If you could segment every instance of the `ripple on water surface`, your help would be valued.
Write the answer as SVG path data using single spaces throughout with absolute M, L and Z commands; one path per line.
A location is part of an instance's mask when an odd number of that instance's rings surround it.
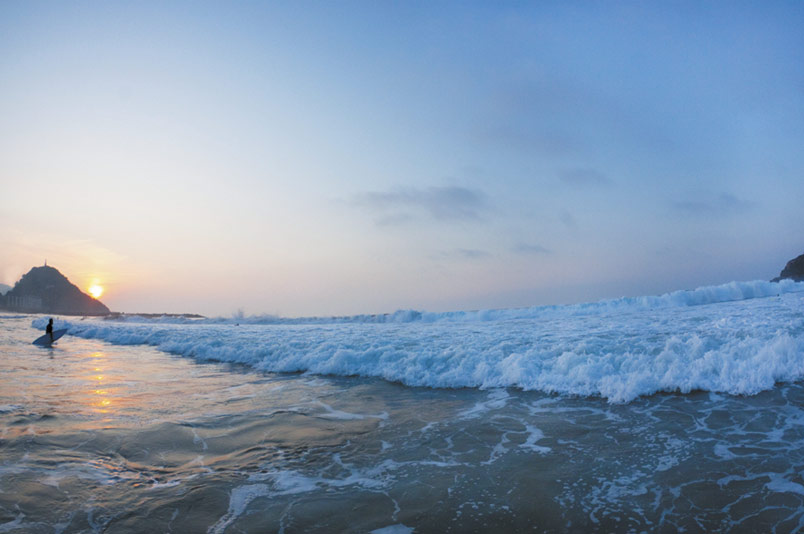
M 30 347 L 30 319 L 12 319 L 0 366 L 0 528 L 4 532 L 139 532 L 145 528 L 168 532 L 343 532 L 590 531 L 795 531 L 804 522 L 804 410 L 804 389 L 798 384 L 780 385 L 751 397 L 704 392 L 653 395 L 617 405 L 598 397 L 566 397 L 512 389 L 438 389 L 409 387 L 372 378 L 264 374 L 243 366 L 198 362 L 141 346 L 114 346 L 69 336 L 51 351 Z

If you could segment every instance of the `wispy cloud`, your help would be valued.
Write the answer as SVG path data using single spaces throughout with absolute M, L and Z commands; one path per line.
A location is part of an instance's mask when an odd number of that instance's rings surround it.
M 454 221 L 481 220 L 490 207 L 486 194 L 479 190 L 455 186 L 433 187 L 423 189 L 405 188 L 387 192 L 367 192 L 354 197 L 354 204 L 374 211 L 380 215 L 375 222 L 379 225 L 399 224 L 413 219 L 417 214 L 441 221 Z
M 672 204 L 673 209 L 679 213 L 691 216 L 704 217 L 720 217 L 743 213 L 751 210 L 755 206 L 754 202 L 743 200 L 729 193 L 722 193 L 714 197 L 706 196 L 692 200 L 687 200 L 677 201 Z
M 517 254 L 526 255 L 542 255 L 551 253 L 551 251 L 545 247 L 537 244 L 529 243 L 523 243 L 521 242 L 516 244 L 512 247 L 512 251 Z
M 613 184 L 612 180 L 607 176 L 601 172 L 591 168 L 576 168 L 562 172 L 559 176 L 562 182 L 567 185 L 578 188 L 608 186 Z
M 467 249 L 459 248 L 461 249 L 456 249 L 455 254 L 466 259 L 478 259 L 491 257 L 491 253 L 482 250 L 472 249 Z
M 575 230 L 579 227 L 575 218 L 568 210 L 564 209 L 559 215 L 559 219 L 565 226 L 571 230 Z
M 415 218 L 411 215 L 406 213 L 393 213 L 376 218 L 374 222 L 378 226 L 395 226 L 404 224 L 410 222 Z
M 452 262 L 459 260 L 474 261 L 488 259 L 494 256 L 492 253 L 482 249 L 460 248 L 455 248 L 453 249 L 437 251 L 430 255 L 430 260 L 438 262 L 447 261 Z
M 492 127 L 484 126 L 477 135 L 478 139 L 485 144 L 496 146 L 503 146 L 509 149 L 533 152 L 553 156 L 558 155 L 575 154 L 581 150 L 581 143 L 573 135 L 558 128 L 550 129 L 535 129 L 530 125 L 500 124 Z

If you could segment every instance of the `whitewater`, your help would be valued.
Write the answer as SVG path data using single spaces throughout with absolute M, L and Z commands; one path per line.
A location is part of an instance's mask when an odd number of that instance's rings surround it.
M 574 305 L 443 313 L 413 311 L 346 317 L 282 318 L 266 316 L 199 319 L 126 317 L 122 319 L 56 318 L 56 327 L 70 329 L 51 349 L 33 345 L 49 317 L 0 313 L 0 533 L 137 533 L 141 532 L 434 534 L 473 532 L 731 532 L 802 532 L 804 520 L 804 283 L 738 282 L 665 294 Z
M 602 397 L 616 404 L 661 392 L 707 391 L 735 395 L 753 395 L 782 382 L 794 382 L 804 377 L 804 284 L 786 280 L 778 283 L 760 281 L 732 283 L 661 295 L 618 299 L 575 305 L 442 313 L 402 311 L 386 315 L 291 319 L 266 316 L 192 320 L 171 318 L 147 319 L 129 316 L 123 320 L 57 320 L 56 328 L 67 328 L 70 335 L 122 345 L 149 345 L 165 352 L 198 360 L 241 364 L 262 372 L 374 377 L 409 386 L 436 388 L 511 388 L 555 394 Z M 32 326 L 44 329 L 47 318 L 34 319 Z

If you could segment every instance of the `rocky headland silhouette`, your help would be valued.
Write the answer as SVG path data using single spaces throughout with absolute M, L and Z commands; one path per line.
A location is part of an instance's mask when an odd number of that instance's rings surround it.
M 777 282 L 783 279 L 791 279 L 797 281 L 804 281 L 804 254 L 803 254 L 789 261 L 778 277 L 775 278 L 771 281 Z
M 9 311 L 27 313 L 46 313 L 64 315 L 105 316 L 110 314 L 110 309 L 100 301 L 84 293 L 55 268 L 46 265 L 39 267 L 34 267 L 19 280 L 12 289 L 4 295 L 0 295 L 0 308 Z

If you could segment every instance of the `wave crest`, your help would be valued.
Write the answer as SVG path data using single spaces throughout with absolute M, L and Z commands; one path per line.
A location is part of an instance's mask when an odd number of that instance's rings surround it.
M 519 308 L 443 312 L 439 313 L 414 310 L 401 310 L 385 314 L 365 314 L 349 316 L 288 318 L 264 314 L 248 316 L 239 311 L 231 317 L 204 318 L 200 319 L 170 316 L 164 316 L 155 318 L 127 315 L 110 320 L 132 323 L 159 324 L 221 324 L 266 325 L 341 324 L 349 323 L 392 324 L 419 322 L 429 323 L 446 322 L 482 322 L 515 319 L 537 319 L 557 314 L 590 315 L 614 311 L 645 310 L 660 308 L 697 306 L 767 297 L 799 292 L 804 292 L 804 283 L 787 280 L 773 282 L 759 281 L 733 282 L 720 285 L 700 287 L 693 290 L 681 290 L 654 296 L 625 297 L 572 305 L 539 306 Z
M 804 375 L 804 298 L 790 294 L 804 289 L 804 284 L 759 282 L 730 284 L 659 296 L 611 300 L 592 304 L 432 315 L 419 312 L 391 314 L 385 320 L 278 324 L 235 324 L 206 321 L 183 324 L 91 320 L 72 323 L 59 321 L 59 327 L 69 327 L 69 334 L 125 345 L 150 345 L 167 352 L 201 360 L 240 363 L 265 372 L 303 372 L 326 375 L 377 377 L 407 385 L 443 388 L 477 387 L 482 388 L 513 387 L 552 393 L 604 397 L 613 402 L 625 402 L 661 391 L 685 393 L 700 390 L 750 395 L 772 387 L 776 382 L 800 380 Z M 34 320 L 34 326 L 44 327 L 46 318 Z M 756 297 L 782 295 L 780 299 Z M 716 305 L 702 309 L 703 303 Z

